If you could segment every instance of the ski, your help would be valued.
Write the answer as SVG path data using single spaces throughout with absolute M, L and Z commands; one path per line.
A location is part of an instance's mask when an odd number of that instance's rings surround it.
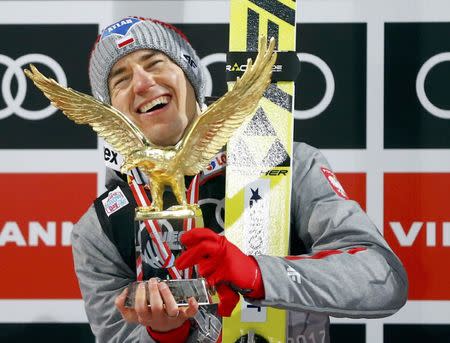
M 290 223 L 291 171 L 291 160 L 293 132 L 294 84 L 298 62 L 295 53 L 296 11 L 297 3 L 293 0 L 231 0 L 229 50 L 227 61 L 227 79 L 232 80 L 245 70 L 246 58 L 255 56 L 258 49 L 258 39 L 261 34 L 268 38 L 275 37 L 278 57 L 273 69 L 272 82 L 262 98 L 252 119 L 240 128 L 227 145 L 226 193 L 225 202 L 225 236 L 248 255 L 264 255 L 288 256 Z M 266 307 L 257 307 L 248 303 L 242 298 L 230 318 L 223 318 L 223 342 L 286 342 L 287 324 L 287 311 Z M 228 88 L 233 87 L 233 81 L 228 81 Z

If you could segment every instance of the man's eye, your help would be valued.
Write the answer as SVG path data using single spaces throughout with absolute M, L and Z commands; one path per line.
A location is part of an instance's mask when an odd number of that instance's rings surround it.
M 145 65 L 145 69 L 149 69 L 161 63 L 162 62 L 164 61 L 160 59 L 157 60 L 155 60 L 151 61 Z
M 114 88 L 119 87 L 125 83 L 127 81 L 128 77 L 124 77 L 126 76 L 122 77 L 119 79 L 118 79 L 114 82 L 114 86 L 113 86 Z

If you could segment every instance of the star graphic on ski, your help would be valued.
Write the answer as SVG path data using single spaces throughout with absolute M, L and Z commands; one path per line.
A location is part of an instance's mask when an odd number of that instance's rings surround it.
M 262 198 L 259 194 L 259 188 L 256 188 L 256 190 L 254 190 L 251 188 L 250 188 L 252 195 L 250 199 L 250 207 L 252 207 L 254 203 L 259 202 L 257 201 L 262 199 Z

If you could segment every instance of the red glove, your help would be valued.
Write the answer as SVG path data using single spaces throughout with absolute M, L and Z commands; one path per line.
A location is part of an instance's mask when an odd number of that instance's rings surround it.
M 175 329 L 171 330 L 167 332 L 161 332 L 155 331 L 150 327 L 146 327 L 149 335 L 155 340 L 160 343 L 165 343 L 186 342 L 189 335 L 191 325 L 189 320 L 186 320 L 181 326 Z
M 225 316 L 229 316 L 239 300 L 238 292 L 245 296 L 257 299 L 264 298 L 264 287 L 259 266 L 254 258 L 246 255 L 242 252 L 235 245 L 231 243 L 223 236 L 217 234 L 210 229 L 200 228 L 195 228 L 181 236 L 181 242 L 187 249 L 177 259 L 175 263 L 178 269 L 183 269 L 197 265 L 199 274 L 204 277 L 211 286 L 216 286 L 220 300 L 219 309 L 219 314 Z

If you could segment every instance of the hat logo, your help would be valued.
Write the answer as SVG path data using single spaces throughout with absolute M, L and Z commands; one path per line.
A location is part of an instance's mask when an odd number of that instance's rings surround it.
M 103 39 L 111 35 L 115 34 L 123 36 L 126 36 L 128 32 L 134 24 L 135 24 L 141 21 L 140 19 L 134 18 L 127 18 L 119 21 L 109 26 L 103 31 L 101 39 L 102 38 Z
M 194 61 L 192 57 L 187 54 L 183 54 L 183 56 L 189 65 L 193 68 L 197 68 L 197 64 Z
M 117 40 L 116 43 L 118 48 L 120 49 L 134 42 L 136 40 L 131 36 L 126 36 L 122 38 Z

